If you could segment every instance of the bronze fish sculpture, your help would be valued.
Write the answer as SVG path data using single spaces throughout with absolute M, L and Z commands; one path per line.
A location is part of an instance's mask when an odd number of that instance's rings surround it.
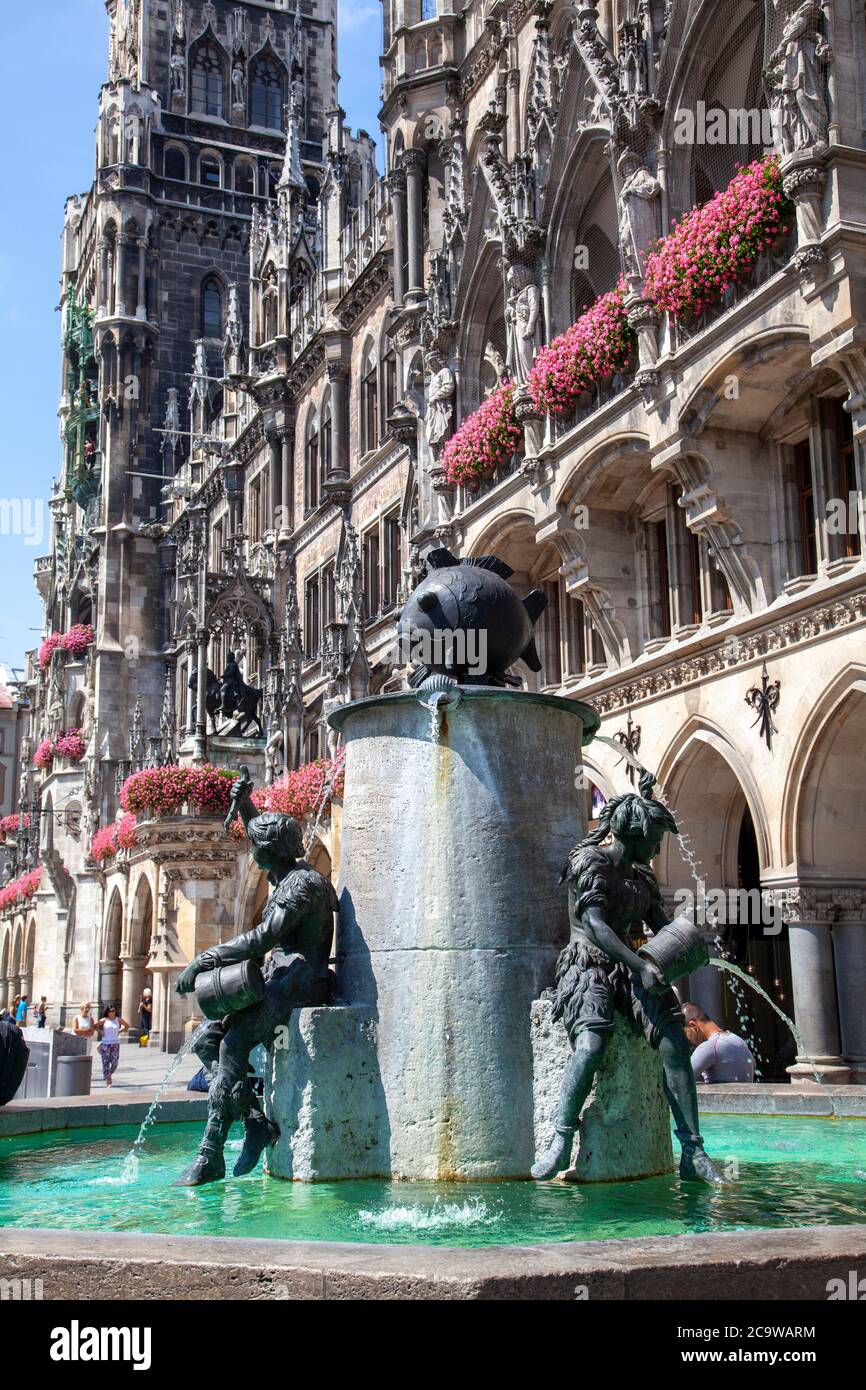
M 446 677 L 458 684 L 520 686 L 520 679 L 507 671 L 520 658 L 534 673 L 542 670 L 532 633 L 535 623 L 548 604 L 546 596 L 537 588 L 521 600 L 508 581 L 514 570 L 495 556 L 459 559 L 444 547 L 431 551 L 426 558 L 428 573 L 413 592 L 397 618 L 398 645 L 417 666 L 409 682 L 415 688 L 433 677 Z

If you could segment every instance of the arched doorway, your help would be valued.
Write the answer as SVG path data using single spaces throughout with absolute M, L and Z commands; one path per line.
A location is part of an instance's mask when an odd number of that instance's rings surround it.
M 148 877 L 142 873 L 135 890 L 129 930 L 128 953 L 122 957 L 121 992 L 122 996 L 121 1013 L 130 1025 L 130 1040 L 140 1037 L 139 1018 L 139 1004 L 142 991 L 146 986 L 152 988 L 152 976 L 146 972 L 146 968 L 150 955 L 153 930 L 153 897 Z M 154 1018 L 154 1032 L 157 1023 Z
M 672 770 L 662 772 L 662 785 L 709 898 L 709 909 L 719 912 L 720 930 L 706 929 L 712 950 L 740 966 L 789 1014 L 791 1010 L 790 960 L 786 932 L 777 933 L 761 902 L 761 876 L 768 859 L 768 836 L 758 795 L 735 751 L 719 731 L 702 726 L 683 738 Z M 785 1067 L 793 1061 L 789 1031 L 767 1001 L 730 974 L 708 966 L 682 983 L 682 993 L 720 1024 L 745 1037 L 753 1051 L 761 1080 L 786 1079 Z M 691 869 L 676 839 L 667 837 L 658 860 L 659 881 L 674 911 L 699 891 Z
M 863 981 L 866 976 L 866 697 L 866 678 L 855 679 L 853 671 L 846 678 L 850 685 L 839 697 L 822 701 L 826 713 L 805 756 L 805 772 L 795 795 L 795 812 L 792 820 L 793 848 L 802 910 L 798 922 L 791 927 L 794 994 L 797 1020 L 813 1054 L 821 1059 L 841 1056 L 854 1084 L 866 1083 L 866 1011 L 863 1006 Z M 820 717 L 817 707 L 812 717 L 817 724 Z

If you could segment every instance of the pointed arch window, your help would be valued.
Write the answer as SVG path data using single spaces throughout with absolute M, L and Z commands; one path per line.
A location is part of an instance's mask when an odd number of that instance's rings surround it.
M 207 338 L 220 338 L 222 334 L 222 293 L 220 284 L 215 277 L 208 277 L 203 283 L 201 297 L 201 334 Z
M 308 425 L 305 452 L 305 493 L 304 500 L 306 513 L 312 512 L 318 507 L 320 498 L 320 438 L 318 420 L 313 414 Z
M 198 45 L 192 60 L 190 89 L 191 97 L 191 111 L 217 117 L 223 117 L 225 77 L 224 65 L 218 49 L 211 42 Z
M 271 129 L 278 130 L 282 128 L 282 112 L 284 100 L 284 88 L 282 71 L 277 63 L 267 55 L 256 59 L 251 66 L 250 89 L 250 124 Z
M 323 481 L 327 478 L 332 469 L 333 461 L 333 446 L 332 413 L 330 399 L 327 399 L 322 409 L 321 434 L 321 477 Z
M 365 453 L 377 449 L 379 441 L 379 408 L 378 371 L 374 352 L 371 346 L 365 354 L 361 380 L 362 432 L 362 446 Z

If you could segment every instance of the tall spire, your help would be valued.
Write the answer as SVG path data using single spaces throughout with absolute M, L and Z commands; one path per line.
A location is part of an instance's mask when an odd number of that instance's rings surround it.
M 293 83 L 289 101 L 286 106 L 286 115 L 287 131 L 285 155 L 277 193 L 294 188 L 306 190 L 300 159 L 300 140 L 298 103 L 295 88 Z

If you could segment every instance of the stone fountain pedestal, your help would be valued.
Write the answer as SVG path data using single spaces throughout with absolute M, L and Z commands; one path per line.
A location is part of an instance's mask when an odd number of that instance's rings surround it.
M 598 723 L 595 712 L 577 702 L 501 689 L 466 688 L 457 703 L 434 713 L 412 693 L 360 700 L 331 716 L 346 745 L 346 796 L 344 804 L 337 977 L 344 1002 L 375 1009 L 383 1106 L 383 1142 L 394 1177 L 428 1179 L 526 1177 L 535 1156 L 532 1051 L 530 1033 L 531 1003 L 552 980 L 556 960 L 567 934 L 566 897 L 557 880 L 568 853 L 583 832 L 583 795 L 575 790 L 575 774 Z
M 568 937 L 567 896 L 558 879 L 570 851 L 585 833 L 583 792 L 575 788 L 583 750 L 599 725 L 594 711 L 578 702 L 502 689 L 466 688 L 456 702 L 432 709 L 411 693 L 374 697 L 345 706 L 330 717 L 346 748 L 337 945 L 339 1007 L 298 1011 L 286 1045 L 271 1052 L 265 1090 L 267 1108 L 283 1132 L 267 1159 L 269 1172 L 284 1179 L 319 1180 L 371 1176 L 434 1180 L 525 1178 L 547 1144 L 569 1043 L 542 993 L 553 983 L 557 958 Z M 658 1057 L 624 1028 L 616 1033 L 583 1119 L 575 1176 L 586 1181 L 637 1178 L 671 1169 L 669 1118 L 661 1089 Z

